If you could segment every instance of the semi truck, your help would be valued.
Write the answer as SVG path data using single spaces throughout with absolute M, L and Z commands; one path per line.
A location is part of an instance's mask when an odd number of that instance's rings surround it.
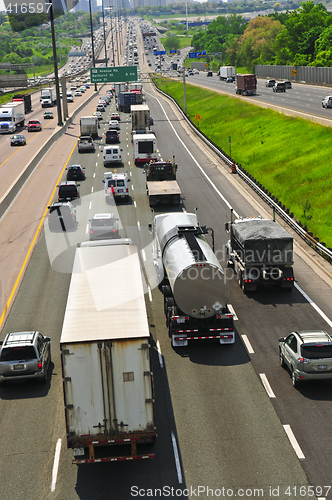
M 181 191 L 178 183 L 176 179 L 177 167 L 173 156 L 173 161 L 163 162 L 151 162 L 147 165 L 145 170 L 146 176 L 146 188 L 150 206 L 161 204 L 171 204 L 176 205 L 180 204 L 181 198 Z
M 25 117 L 24 108 L 24 104 L 22 100 L 17 102 L 11 102 L 0 106 L 0 133 L 12 133 L 16 131 L 18 126 L 24 126 Z
M 115 83 L 114 85 L 115 95 L 117 99 L 118 97 L 120 92 L 124 92 L 128 90 L 127 89 L 126 83 L 122 83 L 124 82 L 120 83 Z
M 136 105 L 131 105 L 132 130 L 132 134 L 140 132 L 141 133 L 147 133 L 150 128 L 150 110 L 148 105 L 138 104 Z
M 129 113 L 131 108 L 131 105 L 136 104 L 136 94 L 131 92 L 126 91 L 128 92 L 121 92 L 119 93 L 118 104 L 118 111 L 126 112 Z
M 214 234 L 212 229 L 205 226 L 199 226 L 196 213 L 176 212 L 156 215 L 153 222 L 149 227 L 153 235 L 153 259 L 157 274 L 158 286 L 164 297 L 164 309 L 169 336 L 173 346 L 187 346 L 189 341 L 196 340 L 217 341 L 223 344 L 232 344 L 235 340 L 235 336 L 233 324 L 233 316 L 228 306 L 230 288 L 224 272 L 216 256 L 205 238 L 210 231 L 214 242 Z
M 41 95 L 40 100 L 42 108 L 49 107 L 51 107 L 56 104 L 56 88 L 54 87 L 50 87 L 48 88 L 43 88 L 41 91 Z
M 254 95 L 256 94 L 257 86 L 257 79 L 255 74 L 237 74 L 236 77 L 236 94 L 247 95 Z
M 294 283 L 293 260 L 293 237 L 275 221 L 265 219 L 261 217 L 245 218 L 240 217 L 232 221 L 233 212 L 231 212 L 231 221 L 225 224 L 226 232 L 230 233 L 230 238 L 226 246 L 227 260 L 229 266 L 233 268 L 237 276 L 240 286 L 244 292 L 249 291 L 254 291 L 261 286 L 269 286 L 273 285 L 289 291 L 293 289 Z
M 228 78 L 232 78 L 233 81 L 235 81 L 236 77 L 236 72 L 235 67 L 229 66 L 221 66 L 219 70 L 219 79 L 221 80 L 225 80 Z
M 94 116 L 83 116 L 81 117 L 80 118 L 80 135 L 83 136 L 90 136 L 96 139 L 99 135 L 98 131 L 99 129 L 99 122 L 98 117 Z
M 77 464 L 154 458 L 150 445 L 156 441 L 156 435 L 153 378 L 151 366 L 150 339 L 138 251 L 130 239 L 84 241 L 76 250 L 60 343 L 67 445 L 74 453 L 72 462 Z
M 133 134 L 133 138 L 134 160 L 136 165 L 148 163 L 151 160 L 157 160 L 157 139 L 154 134 L 150 133 L 151 134 Z
M 143 102 L 143 97 L 142 90 L 136 89 L 131 89 L 130 92 L 134 94 L 135 94 L 135 100 L 136 104 L 142 104 Z
M 31 112 L 32 108 L 31 95 L 29 94 L 17 94 L 12 98 L 12 102 L 23 102 L 24 104 L 24 113 L 26 114 L 30 112 Z
M 204 62 L 191 62 L 191 70 L 196 69 L 200 71 L 207 71 L 208 69 L 208 63 Z M 176 67 L 175 69 L 177 69 Z

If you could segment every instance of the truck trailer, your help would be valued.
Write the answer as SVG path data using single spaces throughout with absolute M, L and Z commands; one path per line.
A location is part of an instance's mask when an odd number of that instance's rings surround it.
M 22 100 L 17 102 L 11 102 L 0 106 L 0 133 L 12 133 L 16 131 L 18 126 L 24 126 L 25 117 L 24 108 L 24 103 Z
M 173 162 L 170 161 L 166 162 L 151 162 L 147 165 L 145 170 L 146 176 L 146 188 L 150 206 L 161 204 L 167 204 L 178 205 L 181 201 L 181 191 L 178 183 L 176 179 L 177 167 L 173 156 Z
M 135 105 L 131 105 L 132 130 L 132 134 L 137 133 L 148 133 L 150 126 L 150 113 L 149 106 L 145 104 L 139 104 Z
M 254 95 L 256 94 L 257 86 L 257 79 L 255 74 L 237 74 L 236 77 L 236 94 L 247 95 Z
M 99 121 L 97 117 L 95 116 L 83 116 L 81 117 L 80 118 L 80 135 L 83 136 L 90 136 L 96 139 L 99 135 Z
M 153 381 L 150 354 L 150 338 L 138 251 L 129 238 L 83 242 L 76 252 L 60 342 L 67 444 L 75 452 L 72 462 L 77 464 L 141 459 L 154 457 L 149 445 L 155 443 L 156 437 Z
M 136 94 L 129 91 L 125 91 L 127 92 L 120 92 L 119 94 L 118 103 L 117 108 L 118 106 L 118 111 L 123 112 L 129 113 L 131 108 L 131 105 L 136 104 Z
M 17 94 L 12 98 L 12 102 L 24 102 L 24 113 L 26 114 L 30 112 L 31 112 L 32 108 L 31 94 Z
M 134 161 L 136 165 L 148 163 L 150 160 L 157 161 L 157 139 L 154 134 L 150 133 L 151 134 L 133 134 Z
M 196 213 L 176 212 L 156 215 L 151 228 L 153 235 L 153 256 L 159 287 L 164 297 L 164 309 L 169 336 L 173 346 L 187 346 L 189 340 L 216 340 L 222 344 L 232 344 L 235 340 L 235 336 L 233 324 L 233 316 L 227 305 L 230 293 L 229 284 L 216 256 L 204 236 L 210 232 L 213 238 L 213 229 L 198 225 Z
M 40 99 L 41 105 L 42 108 L 49 107 L 51 107 L 55 105 L 57 100 L 56 97 L 56 88 L 54 87 L 51 87 L 47 88 L 42 88 L 41 91 L 41 95 Z
M 236 72 L 235 67 L 229 66 L 221 66 L 219 70 L 219 79 L 224 81 L 228 78 L 232 78 L 233 81 L 235 81 L 236 77 Z
M 239 284 L 243 291 L 254 291 L 260 286 L 269 286 L 273 285 L 291 291 L 294 285 L 293 260 L 293 237 L 275 221 L 265 219 L 261 217 L 255 217 L 251 218 L 238 218 L 226 224 L 226 231 L 231 235 L 226 247 L 228 265 L 232 267 L 237 276 Z

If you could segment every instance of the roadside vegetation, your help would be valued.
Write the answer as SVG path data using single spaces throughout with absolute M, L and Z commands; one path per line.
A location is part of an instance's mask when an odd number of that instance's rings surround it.
M 332 220 L 330 216 L 332 185 L 332 178 L 330 174 L 330 145 L 331 129 L 299 118 L 288 117 L 272 110 L 263 109 L 248 103 L 245 99 L 223 95 L 187 84 L 187 115 L 197 125 L 194 116 L 199 113 L 202 117 L 199 127 L 207 136 L 261 183 L 269 191 L 285 205 L 303 225 L 329 247 L 332 247 Z M 170 95 L 183 107 L 183 84 L 166 78 L 153 79 L 158 87 Z M 231 150 L 229 144 L 229 137 L 231 137 Z

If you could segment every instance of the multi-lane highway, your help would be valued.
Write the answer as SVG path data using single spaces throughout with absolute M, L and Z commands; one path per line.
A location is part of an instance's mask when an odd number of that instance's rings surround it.
M 129 172 L 131 200 L 110 206 L 105 204 L 102 181 L 105 170 L 101 155 L 108 118 L 115 109 L 114 99 L 103 116 L 96 153 L 79 154 L 75 147 L 78 134 L 78 119 L 52 147 L 0 221 L 3 263 L 16 278 L 23 264 L 13 266 L 12 255 L 20 245 L 25 255 L 33 242 L 31 257 L 15 301 L 3 329 L 1 338 L 10 331 L 37 329 L 52 339 L 52 365 L 48 384 L 44 387 L 29 382 L 0 388 L 0 453 L 1 498 L 26 499 L 116 499 L 174 497 L 180 498 L 251 497 L 290 499 L 331 498 L 331 438 L 329 417 L 331 412 L 331 382 L 310 383 L 297 390 L 293 388 L 288 372 L 279 366 L 278 339 L 294 329 L 325 329 L 331 333 L 331 278 L 324 268 L 314 272 L 320 260 L 314 256 L 311 262 L 298 241 L 295 263 L 296 288 L 289 294 L 268 290 L 245 295 L 230 274 L 231 304 L 236 314 L 237 343 L 230 346 L 200 343 L 177 349 L 171 347 L 165 323 L 161 293 L 155 288 L 146 297 L 152 349 L 158 438 L 154 448 L 155 460 L 76 466 L 71 464 L 72 453 L 66 446 L 59 343 L 70 278 L 72 257 L 77 244 L 88 237 L 88 222 L 94 212 L 112 211 L 119 215 L 121 236 L 130 236 L 141 251 L 141 261 L 147 283 L 153 282 L 151 255 L 151 236 L 147 230 L 152 217 L 145 190 L 145 175 L 133 162 L 130 115 L 121 112 L 120 142 L 125 165 L 119 169 Z M 144 82 L 145 96 L 153 117 L 159 155 L 164 159 L 175 157 L 178 165 L 178 178 L 183 195 L 180 209 L 190 211 L 197 207 L 199 222 L 215 229 L 217 255 L 222 260 L 227 237 L 223 226 L 230 216 L 229 205 L 241 215 L 267 214 L 268 210 L 194 135 L 168 101 L 160 96 L 149 82 Z M 42 218 L 66 165 L 78 163 L 85 167 L 87 180 L 80 182 L 82 202 L 77 209 L 79 224 L 77 231 L 66 234 L 51 233 Z M 84 110 L 84 116 L 92 113 L 99 99 L 97 94 Z M 142 72 L 148 71 L 142 56 L 139 64 Z M 2 290 L 2 295 L 7 302 L 11 290 Z M 41 221 L 42 226 L 34 243 L 34 236 Z M 98 93 L 103 93 L 108 86 L 101 86 Z M 18 217 L 23 223 L 16 227 Z

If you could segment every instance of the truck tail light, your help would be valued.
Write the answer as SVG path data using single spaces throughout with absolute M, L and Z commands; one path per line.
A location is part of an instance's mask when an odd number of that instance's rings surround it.
M 37 364 L 38 368 L 38 370 L 41 370 L 43 365 L 42 366 L 42 362 L 38 362 L 38 366 Z

